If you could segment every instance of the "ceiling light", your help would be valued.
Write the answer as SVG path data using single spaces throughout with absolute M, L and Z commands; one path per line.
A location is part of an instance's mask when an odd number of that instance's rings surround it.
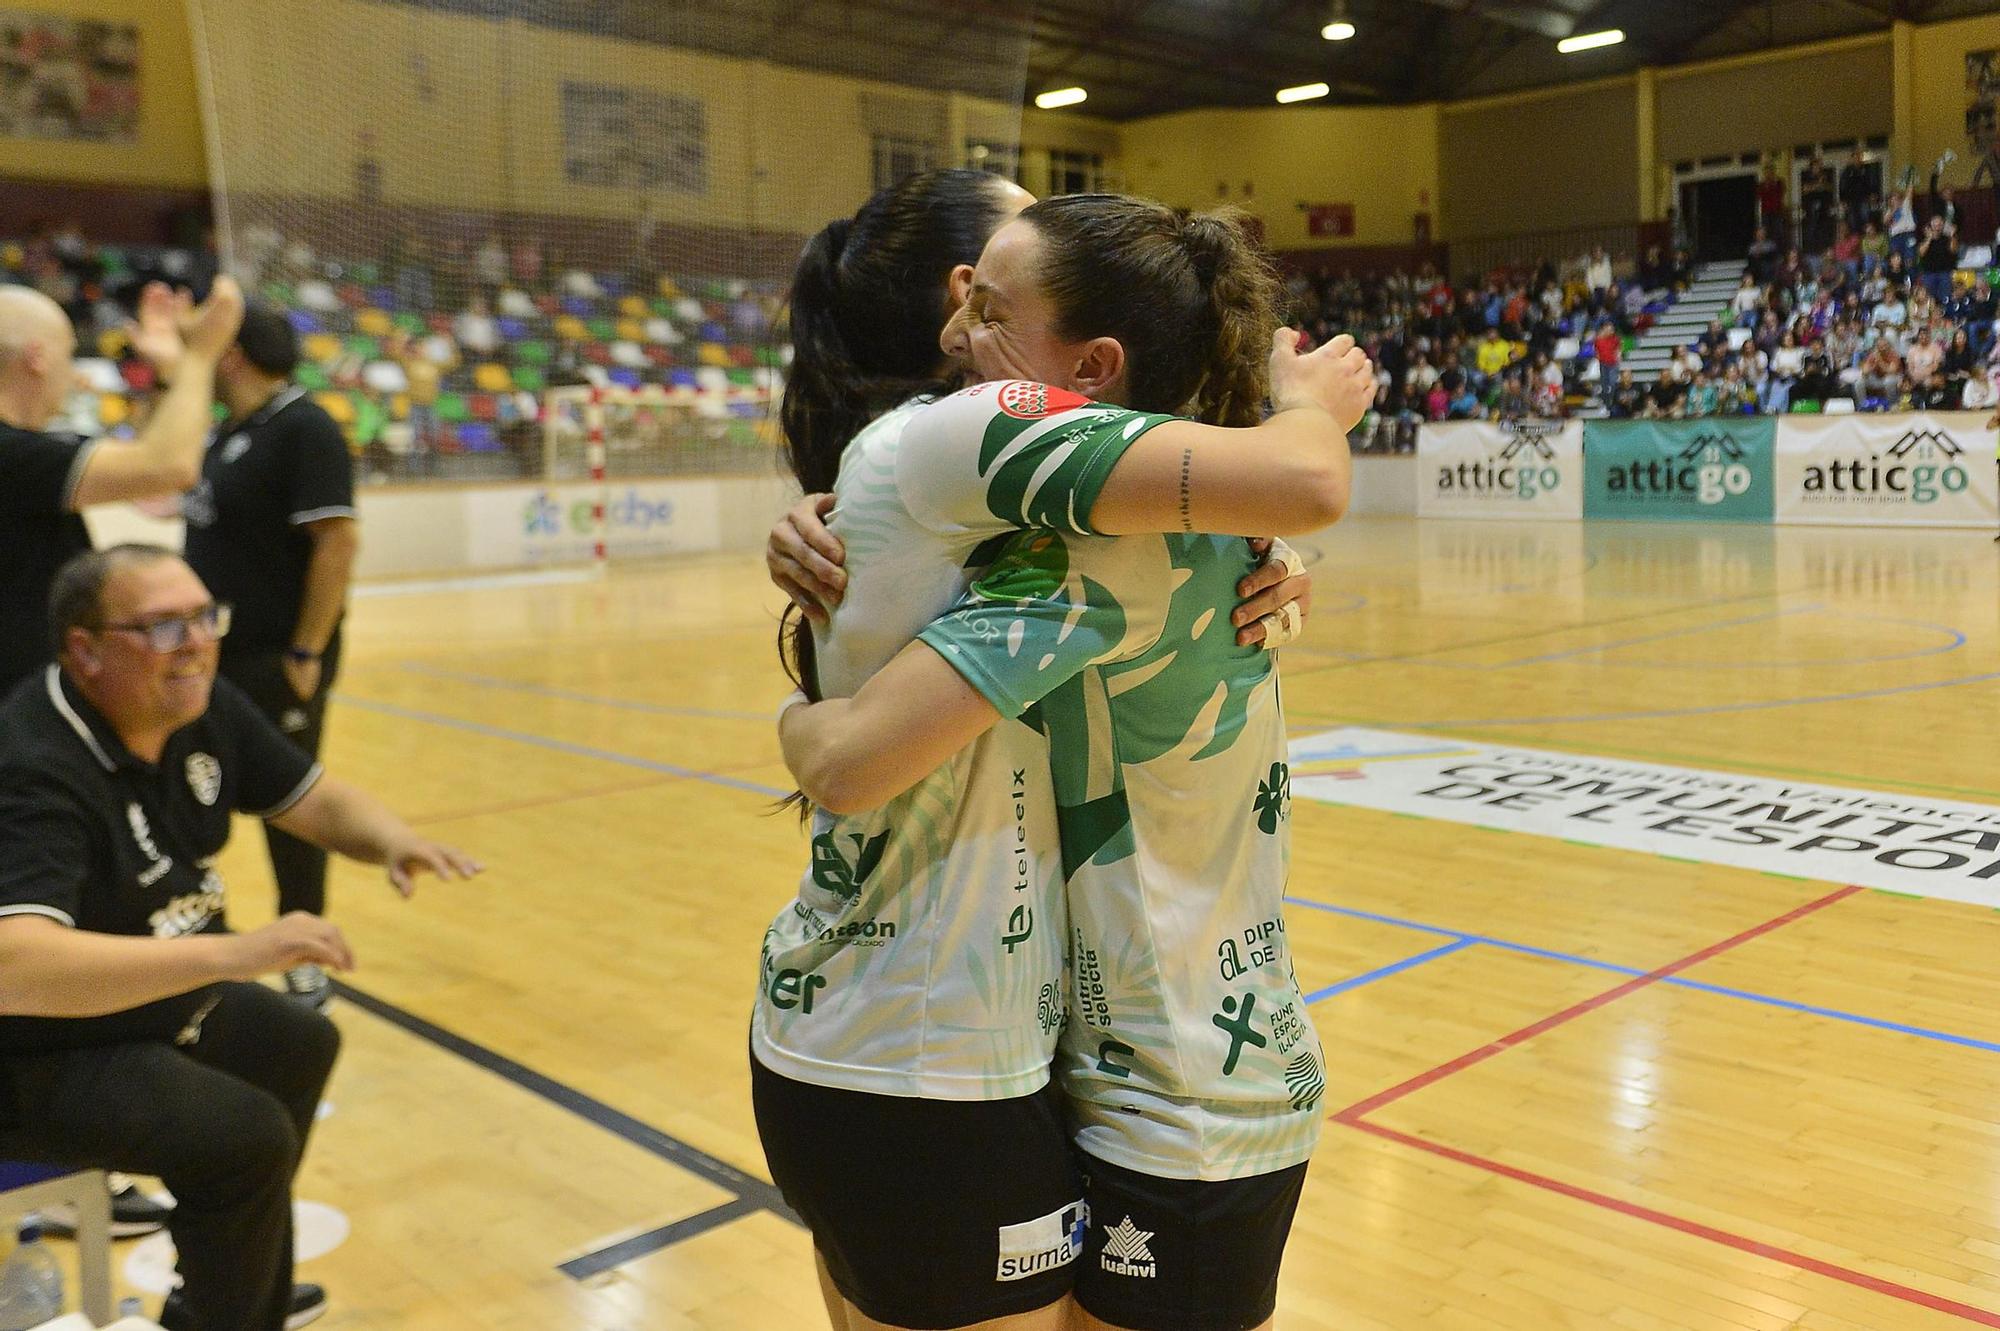
M 1348 21 L 1340 20 L 1326 24 L 1320 31 L 1321 37 L 1328 41 L 1342 41 L 1352 39 L 1357 33 L 1355 25 Z
M 1277 92 L 1276 99 L 1280 104 L 1286 104 L 1316 99 L 1328 96 L 1332 90 L 1326 82 L 1316 82 L 1309 84 L 1282 89 Z
M 1625 41 L 1625 33 L 1619 28 L 1592 33 L 1573 36 L 1563 39 L 1557 43 L 1557 50 L 1563 54 L 1570 54 L 1619 44 Z
M 1085 102 L 1088 93 L 1081 87 L 1071 87 L 1038 94 L 1035 98 L 1035 103 L 1038 108 L 1047 110 L 1070 106 Z

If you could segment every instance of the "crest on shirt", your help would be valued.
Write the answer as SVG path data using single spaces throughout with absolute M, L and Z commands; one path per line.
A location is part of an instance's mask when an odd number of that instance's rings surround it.
M 190 789 L 198 801 L 205 806 L 213 806 L 219 798 L 222 772 L 218 760 L 205 752 L 197 751 L 188 756 L 185 766 L 185 773 Z
M 1000 391 L 998 404 L 1004 414 L 1018 419 L 1036 420 L 1091 404 L 1090 399 L 1069 391 L 1037 383 L 1019 381 L 1006 384 Z
M 226 465 L 235 462 L 250 448 L 251 440 L 248 434 L 239 432 L 229 437 L 223 444 L 220 461 Z

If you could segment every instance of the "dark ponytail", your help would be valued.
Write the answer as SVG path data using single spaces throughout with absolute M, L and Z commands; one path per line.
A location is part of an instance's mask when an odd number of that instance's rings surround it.
M 845 447 L 874 417 L 914 396 L 950 392 L 938 339 L 948 310 L 948 277 L 956 265 L 973 264 L 1005 213 L 1004 184 L 995 176 L 973 170 L 952 169 L 920 173 L 874 195 L 852 218 L 833 221 L 810 240 L 796 266 L 789 301 L 794 353 L 779 413 L 788 464 L 806 493 L 832 491 Z M 812 699 L 820 698 L 811 625 L 790 608 L 780 626 L 779 651 L 788 676 Z
M 1202 382 L 1189 403 L 1188 414 L 1207 423 L 1228 426 L 1251 426 L 1261 421 L 1270 387 L 1269 374 L 1272 335 L 1280 324 L 1281 284 L 1265 252 L 1250 237 L 1237 210 L 1188 217 L 1183 234 L 1191 259 L 1208 289 L 1215 333 Z
M 1116 338 L 1126 351 L 1127 405 L 1140 410 L 1188 416 L 1212 424 L 1247 427 L 1260 421 L 1267 395 L 1271 336 L 1279 325 L 1280 282 L 1269 260 L 1243 225 L 1244 215 L 1234 209 L 1199 215 L 1122 195 L 1071 195 L 1038 202 L 1023 213 L 1043 241 L 1042 287 L 1056 308 L 1057 334 L 1070 342 L 1105 336 Z

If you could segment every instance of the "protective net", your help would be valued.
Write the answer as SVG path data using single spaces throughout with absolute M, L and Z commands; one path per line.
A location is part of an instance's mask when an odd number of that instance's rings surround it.
M 1031 3 L 926 7 L 898 0 L 863 5 L 757 0 L 702 5 L 622 0 L 190 0 L 223 256 L 255 296 L 284 308 L 303 336 L 299 379 L 348 429 L 366 480 L 565 479 L 589 475 L 590 388 L 602 411 L 605 471 L 623 477 L 772 473 L 777 467 L 774 409 L 788 359 L 783 294 L 803 240 L 897 177 L 932 166 L 1016 163 Z

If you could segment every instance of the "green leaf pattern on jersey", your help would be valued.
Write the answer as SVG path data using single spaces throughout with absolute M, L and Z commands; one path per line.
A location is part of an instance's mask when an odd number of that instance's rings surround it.
M 979 456 L 979 472 L 987 481 L 987 504 L 992 516 L 1011 527 L 1074 531 L 1090 531 L 1077 511 L 1078 496 L 1093 497 L 1116 459 L 1138 435 L 1172 417 L 1140 414 L 1115 406 L 1093 404 L 1068 410 L 1051 419 L 1023 419 L 1007 414 L 995 414 L 986 426 Z

